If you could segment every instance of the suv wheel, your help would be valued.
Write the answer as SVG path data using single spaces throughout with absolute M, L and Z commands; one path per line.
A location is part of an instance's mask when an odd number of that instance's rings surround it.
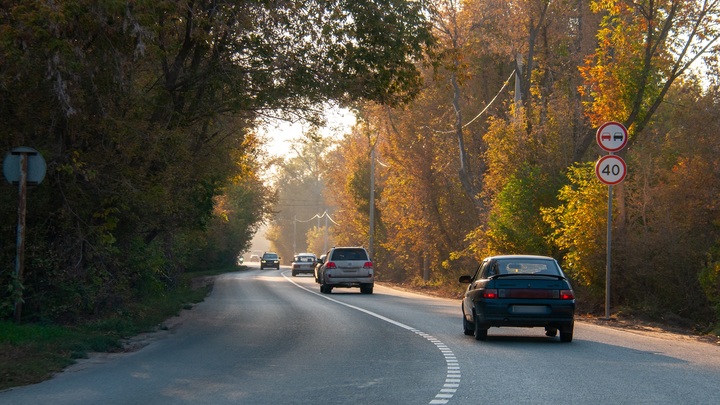
M 372 294 L 373 292 L 374 285 L 372 284 L 363 284 L 360 286 L 360 290 L 361 294 Z

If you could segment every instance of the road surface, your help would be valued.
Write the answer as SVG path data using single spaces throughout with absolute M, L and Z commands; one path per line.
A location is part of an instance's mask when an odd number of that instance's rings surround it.
M 135 352 L 91 358 L 42 383 L 0 392 L 0 404 L 106 404 L 253 404 L 641 404 L 720 404 L 720 346 L 670 334 L 651 335 L 577 322 L 573 343 L 560 343 L 558 338 L 546 338 L 541 328 L 492 328 L 485 343 L 463 335 L 459 301 L 425 296 L 376 285 L 374 295 L 361 295 L 358 289 L 334 289 L 332 294 L 321 294 L 311 275 L 292 277 L 288 268 L 261 271 L 253 268 L 219 276 L 210 297 L 185 313 L 170 331 L 151 336 L 150 343 Z

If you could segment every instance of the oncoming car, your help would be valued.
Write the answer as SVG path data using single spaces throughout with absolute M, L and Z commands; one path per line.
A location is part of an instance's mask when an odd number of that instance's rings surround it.
M 320 284 L 320 291 L 323 293 L 331 293 L 332 289 L 336 287 L 348 288 L 355 287 L 359 287 L 362 294 L 372 294 L 374 286 L 374 272 L 373 265 L 365 248 L 361 247 L 334 247 L 328 251 L 324 260 L 320 260 L 317 269 L 316 281 Z
M 279 270 L 280 266 L 280 257 L 276 253 L 272 252 L 265 252 L 261 258 L 260 263 L 260 269 L 262 270 L 266 268 L 275 268 Z
M 311 253 L 302 253 L 295 255 L 291 267 L 292 276 L 303 273 L 314 273 L 314 270 L 317 259 L 315 255 Z
M 459 282 L 469 284 L 462 301 L 463 328 L 466 335 L 473 335 L 478 340 L 487 340 L 489 327 L 544 327 L 546 336 L 553 337 L 560 333 L 560 342 L 571 342 L 573 338 L 575 299 L 572 288 L 556 260 L 550 257 L 525 255 L 488 256 L 472 275 L 461 276 Z

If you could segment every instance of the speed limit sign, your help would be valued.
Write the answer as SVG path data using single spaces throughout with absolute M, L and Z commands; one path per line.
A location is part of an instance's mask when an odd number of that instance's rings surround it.
M 600 181 L 608 185 L 613 185 L 618 184 L 624 180 L 627 172 L 627 168 L 624 160 L 620 157 L 616 155 L 606 155 L 598 160 L 595 166 L 595 171 L 596 175 Z

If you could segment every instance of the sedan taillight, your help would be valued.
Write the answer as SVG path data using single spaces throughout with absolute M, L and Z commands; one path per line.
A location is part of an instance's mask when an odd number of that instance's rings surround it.
M 482 293 L 482 297 L 486 299 L 497 299 L 498 297 L 498 290 L 496 289 L 484 289 Z
M 575 298 L 573 290 L 560 290 L 560 296 L 559 298 L 563 300 L 571 300 Z

